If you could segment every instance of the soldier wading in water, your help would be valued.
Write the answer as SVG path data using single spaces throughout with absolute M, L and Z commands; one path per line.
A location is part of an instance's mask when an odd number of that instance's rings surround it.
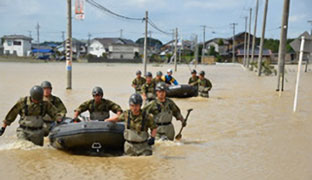
M 3 134 L 7 126 L 14 122 L 17 116 L 20 115 L 19 126 L 17 129 L 17 138 L 33 142 L 34 144 L 42 146 L 43 145 L 44 135 L 43 126 L 44 122 L 43 118 L 47 113 L 51 119 L 51 121 L 62 121 L 62 116 L 58 114 L 56 108 L 49 102 L 43 100 L 43 96 L 44 92 L 41 86 L 33 86 L 30 91 L 30 95 L 22 98 L 13 106 L 6 116 L 1 129 L 0 130 L 0 136 Z
M 106 121 L 114 122 L 121 121 L 125 122 L 125 126 L 124 137 L 126 141 L 124 145 L 124 151 L 126 155 L 135 156 L 146 155 L 152 155 L 152 150 L 151 146 L 154 144 L 155 138 L 157 131 L 157 127 L 153 119 L 152 115 L 141 109 L 143 101 L 141 95 L 136 93 L 130 96 L 129 103 L 130 109 L 125 111 L 119 116 Z M 147 133 L 149 128 L 152 134 Z
M 153 114 L 157 126 L 157 134 L 156 138 L 159 139 L 170 140 L 174 140 L 175 132 L 172 122 L 173 115 L 178 121 L 179 119 L 182 123 L 183 128 L 184 127 L 186 126 L 186 122 L 183 117 L 179 108 L 172 100 L 166 97 L 166 92 L 167 88 L 166 84 L 163 81 L 162 83 L 158 83 L 156 86 L 156 91 L 157 99 L 152 101 L 144 107 L 143 111 L 145 111 L 148 113 Z

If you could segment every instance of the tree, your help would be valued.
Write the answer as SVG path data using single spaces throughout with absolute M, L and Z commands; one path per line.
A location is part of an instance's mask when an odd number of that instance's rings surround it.
M 223 40 L 221 39 L 218 40 L 218 45 L 221 46 L 225 45 L 224 44 Z

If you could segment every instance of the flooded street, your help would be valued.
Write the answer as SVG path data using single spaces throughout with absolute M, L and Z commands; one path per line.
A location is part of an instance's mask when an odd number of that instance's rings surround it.
M 312 179 L 312 72 L 302 73 L 297 112 L 292 113 L 296 74 L 296 66 L 287 67 L 285 91 L 280 98 L 275 90 L 277 81 L 275 76 L 258 78 L 256 74 L 243 69 L 240 65 L 221 65 L 205 66 L 197 66 L 197 71 L 206 70 L 206 77 L 211 80 L 213 87 L 208 100 L 200 97 L 184 99 L 174 99 L 184 115 L 189 107 L 194 109 L 188 121 L 188 125 L 183 132 L 182 142 L 157 142 L 153 149 L 155 153 L 150 157 L 94 157 L 71 155 L 50 147 L 47 138 L 44 147 L 37 147 L 28 143 L 17 141 L 15 129 L 18 125 L 18 118 L 12 125 L 7 128 L 5 134 L 0 139 L 0 179 L 126 179 L 292 179 Z M 67 116 L 73 117 L 73 110 L 83 102 L 91 98 L 91 91 L 94 86 L 101 86 L 104 91 L 104 97 L 112 100 L 121 105 L 123 109 L 128 109 L 128 98 L 134 91 L 131 86 L 131 82 L 135 76 L 135 71 L 144 67 L 140 64 L 73 64 L 73 90 L 66 91 L 66 80 L 65 63 L 0 63 L 0 116 L 2 121 L 6 114 L 19 98 L 28 95 L 31 87 L 45 80 L 51 81 L 53 88 L 53 94 L 61 98 L 66 106 L 68 111 Z M 173 75 L 179 83 L 186 84 L 190 75 L 190 68 L 186 65 L 181 65 Z M 154 74 L 160 70 L 164 72 L 174 65 L 167 65 L 155 66 L 149 65 L 148 70 Z M 174 121 L 176 132 L 182 127 L 179 122 Z

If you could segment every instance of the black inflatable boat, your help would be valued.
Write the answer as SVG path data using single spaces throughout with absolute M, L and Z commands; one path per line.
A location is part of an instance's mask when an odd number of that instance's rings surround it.
M 192 86 L 188 85 L 172 85 L 174 86 L 169 86 L 169 88 L 167 92 L 167 97 L 180 98 L 184 98 L 197 96 L 198 93 L 196 88 Z
M 62 150 L 77 154 L 96 155 L 100 153 L 110 153 L 114 152 L 119 153 L 123 151 L 124 141 L 125 141 L 123 136 L 124 128 L 124 123 L 115 123 L 100 121 L 89 121 L 87 122 L 69 123 L 65 123 L 55 126 L 51 131 L 49 137 L 51 145 L 56 148 Z

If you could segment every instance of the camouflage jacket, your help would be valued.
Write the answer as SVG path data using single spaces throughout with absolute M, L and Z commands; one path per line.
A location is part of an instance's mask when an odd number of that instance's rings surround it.
M 155 94 L 155 83 L 153 82 L 149 83 L 151 84 L 145 83 L 142 87 L 142 93 L 146 93 L 144 94 L 150 93 Z
M 96 104 L 94 99 L 91 99 L 81 104 L 75 111 L 78 111 L 80 113 L 84 112 L 88 110 L 90 113 L 95 112 L 102 112 L 102 111 L 106 112 L 113 111 L 115 113 L 119 112 L 118 111 L 122 112 L 122 111 L 121 107 L 117 104 L 111 101 L 106 99 L 102 99 L 102 101 L 98 104 Z
M 42 116 L 42 117 L 46 114 L 48 114 L 52 119 L 52 120 L 56 121 L 57 119 L 62 117 L 61 115 L 57 113 L 57 109 L 49 102 L 43 101 L 39 103 L 36 103 L 32 102 L 30 96 L 25 96 L 27 97 L 20 98 L 17 102 L 10 110 L 6 116 L 4 121 L 3 122 L 8 125 L 9 125 L 16 120 L 17 115 L 20 115 L 22 119 L 26 116 Z
M 131 110 L 126 110 L 119 116 L 118 120 L 121 121 L 125 122 L 125 128 L 130 127 L 130 129 L 135 130 L 138 132 L 142 131 L 142 125 L 143 127 L 143 131 L 147 132 L 149 128 L 151 130 L 158 128 L 157 127 L 153 119 L 153 117 L 151 114 L 143 113 L 142 109 L 140 113 L 140 114 L 135 116 L 135 115 L 132 114 Z M 143 121 L 143 114 L 145 115 L 144 122 Z
M 155 86 L 156 85 L 160 82 L 164 82 L 162 78 L 158 79 L 155 77 L 155 79 L 154 77 L 152 81 L 154 82 Z
M 50 102 L 57 110 L 57 111 L 62 117 L 66 117 L 65 116 L 67 112 L 65 105 L 63 103 L 60 98 L 59 98 L 55 96 L 52 95 L 48 97 L 44 97 L 43 100 L 46 101 Z
M 198 85 L 199 87 L 208 88 L 210 90 L 212 88 L 212 84 L 211 83 L 208 79 L 204 78 L 203 80 L 198 79 Z
M 173 116 L 177 119 L 182 119 L 183 117 L 179 108 L 171 99 L 167 98 L 166 98 L 165 102 L 161 102 L 157 99 L 152 101 L 146 105 L 143 109 L 143 111 L 147 111 L 146 112 L 154 115 L 155 116 L 161 112 L 166 106 L 169 106 L 171 111 L 172 111 Z
M 146 79 L 142 77 L 140 79 L 136 78 L 132 81 L 132 85 L 136 85 L 135 90 L 137 92 L 141 92 L 141 89 L 143 85 L 144 83 L 145 85 Z
M 198 82 L 199 78 L 197 75 L 195 79 L 192 77 L 189 78 L 188 84 L 192 86 L 198 86 Z

